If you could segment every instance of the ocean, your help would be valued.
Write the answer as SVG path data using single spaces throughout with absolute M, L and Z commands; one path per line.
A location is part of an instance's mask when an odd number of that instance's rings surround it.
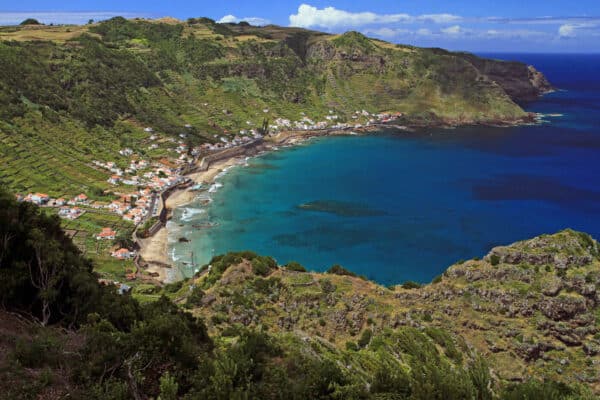
M 484 256 L 492 247 L 568 228 L 585 231 L 600 239 L 600 76 L 600 55 L 574 55 L 484 54 L 488 57 L 523 61 L 535 65 L 559 90 L 523 107 L 527 110 L 547 114 L 542 125 L 510 128 L 469 127 L 450 130 L 432 129 L 418 133 L 390 132 L 371 135 L 319 138 L 304 145 L 267 154 L 249 161 L 247 167 L 236 167 L 217 180 L 223 186 L 212 195 L 212 205 L 204 206 L 198 201 L 176 210 L 170 224 L 170 252 L 187 276 L 194 272 L 187 263 L 193 258 L 200 265 L 207 263 L 213 255 L 246 249 L 275 257 L 280 264 L 295 260 L 314 271 L 323 271 L 336 263 L 385 285 L 409 280 L 428 282 L 458 260 Z M 211 228 L 203 227 L 207 220 L 218 225 Z M 178 243 L 179 236 L 190 239 L 190 243 Z

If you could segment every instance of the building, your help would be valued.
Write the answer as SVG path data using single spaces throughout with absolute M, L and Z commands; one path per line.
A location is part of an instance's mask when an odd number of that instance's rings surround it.
M 115 185 L 119 184 L 121 180 L 120 176 L 116 175 L 112 175 L 107 181 L 107 182 L 112 184 Z
M 35 193 L 30 196 L 30 201 L 33 203 L 40 205 L 47 204 L 50 198 L 48 194 L 42 193 Z
M 97 240 L 114 240 L 116 236 L 116 232 L 110 228 L 103 228 L 102 230 L 96 237 Z
M 136 253 L 125 248 L 121 248 L 111 253 L 111 256 L 121 260 L 129 259 L 134 257 Z

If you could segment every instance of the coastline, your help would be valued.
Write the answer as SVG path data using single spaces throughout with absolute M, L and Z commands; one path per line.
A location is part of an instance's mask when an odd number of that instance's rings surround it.
M 396 120 L 394 124 L 380 123 L 359 127 L 352 127 L 341 129 L 299 130 L 281 131 L 277 135 L 267 138 L 255 148 L 245 149 L 241 152 L 223 158 L 209 164 L 206 170 L 198 172 L 193 172 L 186 175 L 196 184 L 212 185 L 218 175 L 226 168 L 241 164 L 245 158 L 269 151 L 277 150 L 280 146 L 287 147 L 299 145 L 312 138 L 330 136 L 342 136 L 364 134 L 384 130 L 415 131 L 419 129 L 432 128 L 450 129 L 458 126 L 452 123 L 426 124 L 422 125 L 413 123 L 399 125 Z M 169 230 L 166 224 L 159 228 L 156 233 L 149 238 L 141 240 L 140 256 L 147 265 L 144 269 L 155 277 L 155 279 L 164 284 L 173 282 L 183 278 L 181 273 L 170 258 L 168 253 L 169 237 Z M 173 190 L 162 206 L 167 208 L 169 214 L 176 208 L 185 206 L 193 201 L 196 195 L 190 187 Z M 517 121 L 490 121 L 486 124 L 476 123 L 457 124 L 460 126 L 471 125 L 481 125 L 503 127 L 508 127 L 534 123 L 538 122 L 530 112 L 529 118 Z M 205 158 L 196 161 L 197 166 L 203 165 Z M 218 155 L 220 153 L 214 153 L 210 156 Z
M 138 240 L 141 246 L 139 253 L 145 264 L 148 265 L 143 269 L 154 276 L 160 283 L 170 283 L 182 278 L 182 274 L 173 263 L 168 254 L 169 236 L 169 230 L 167 226 L 163 225 L 157 230 L 155 234 L 148 238 Z M 208 185 L 213 183 L 218 175 L 226 168 L 239 164 L 240 155 L 212 163 L 205 171 L 191 173 L 186 176 L 192 180 L 195 184 L 204 184 Z M 168 197 L 163 207 L 166 207 L 169 213 L 176 208 L 184 206 L 192 202 L 196 196 L 195 192 L 188 188 L 174 190 Z

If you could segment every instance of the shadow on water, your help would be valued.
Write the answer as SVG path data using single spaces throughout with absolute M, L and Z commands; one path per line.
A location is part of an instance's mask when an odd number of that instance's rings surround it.
M 301 204 L 297 206 L 297 209 L 307 211 L 327 213 L 343 217 L 369 217 L 386 215 L 387 213 L 379 210 L 373 209 L 364 204 L 350 202 L 331 200 L 317 200 L 310 202 Z

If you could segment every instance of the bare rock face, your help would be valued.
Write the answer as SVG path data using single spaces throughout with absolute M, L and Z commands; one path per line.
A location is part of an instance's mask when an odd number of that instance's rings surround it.
M 519 62 L 515 62 L 485 59 L 479 58 L 469 54 L 464 54 L 463 57 L 467 58 L 481 73 L 486 75 L 493 81 L 500 85 L 509 96 L 516 102 L 524 102 L 533 101 L 542 95 L 553 90 L 553 88 L 544 75 L 533 67 Z
M 577 315 L 587 311 L 586 301 L 583 298 L 567 296 L 561 296 L 556 298 L 546 299 L 539 304 L 540 311 L 547 317 L 555 321 L 560 321 L 572 319 Z

